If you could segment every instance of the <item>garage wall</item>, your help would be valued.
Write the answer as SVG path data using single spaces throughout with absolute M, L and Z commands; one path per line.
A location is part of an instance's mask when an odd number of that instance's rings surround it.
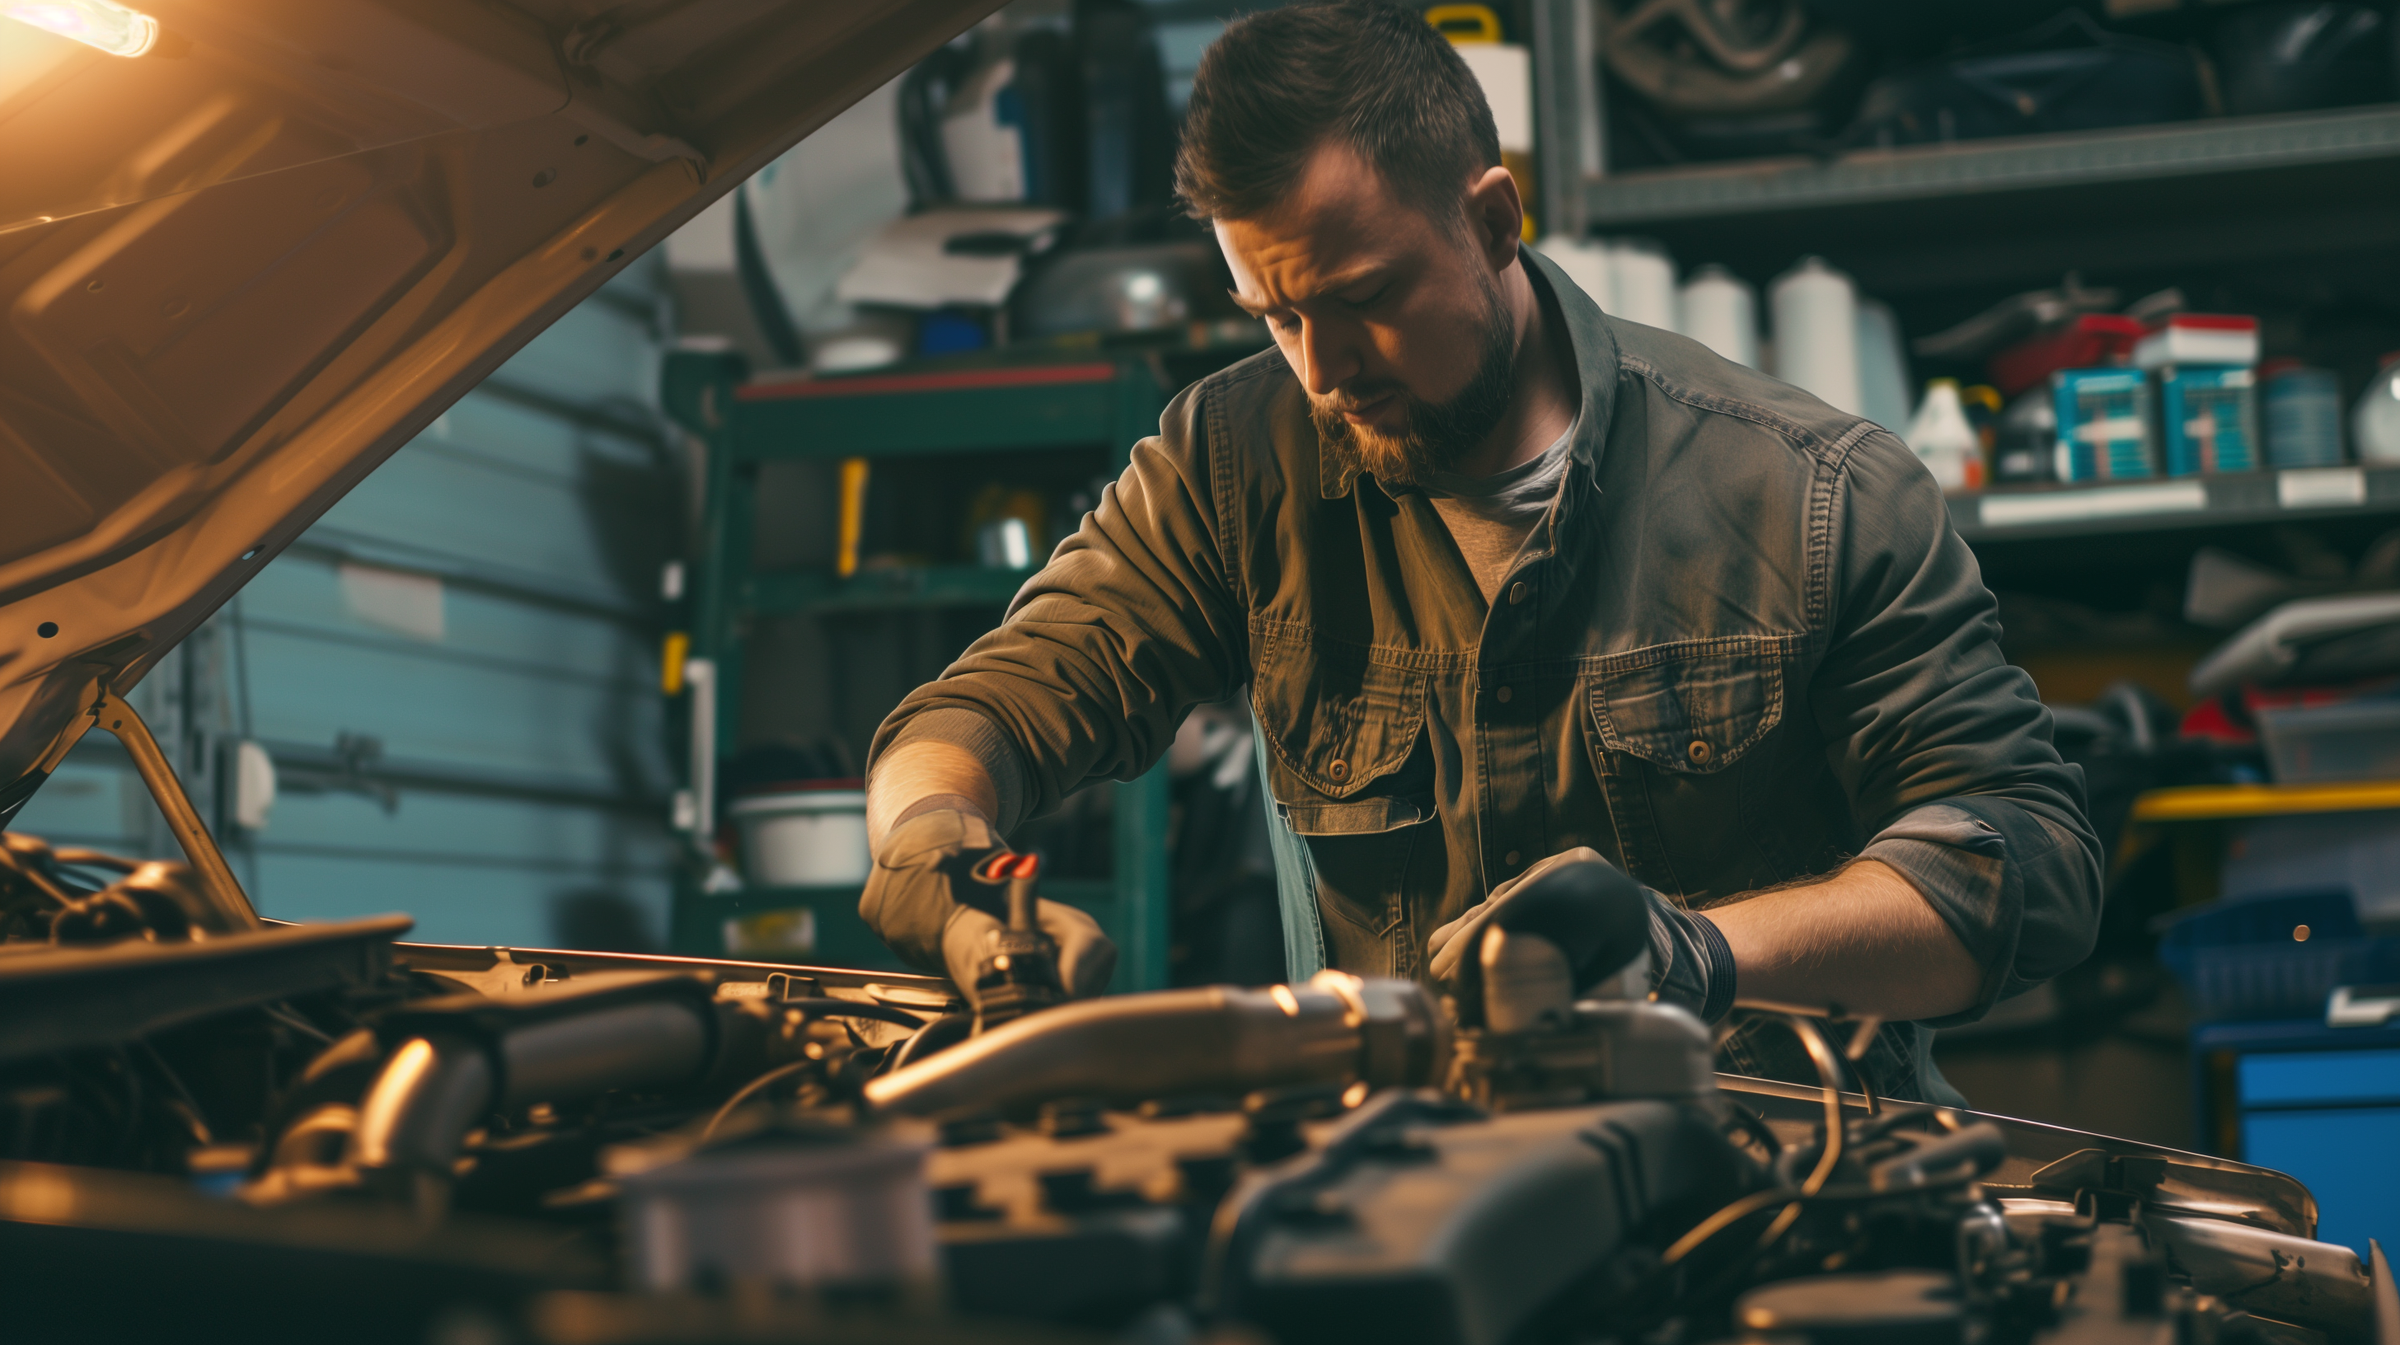
M 559 322 L 347 496 L 134 693 L 221 838 L 253 899 L 268 916 L 309 920 L 406 910 L 429 941 L 635 947 L 663 938 L 672 850 L 664 824 L 670 780 L 657 679 L 660 569 L 680 533 L 682 481 L 654 410 L 657 364 L 667 331 L 660 266 L 639 264 Z M 125 852 L 180 857 L 115 743 L 94 733 L 11 826 L 18 831 Z M 227 763 L 239 739 L 256 741 L 277 764 L 278 797 L 262 830 L 235 827 Z

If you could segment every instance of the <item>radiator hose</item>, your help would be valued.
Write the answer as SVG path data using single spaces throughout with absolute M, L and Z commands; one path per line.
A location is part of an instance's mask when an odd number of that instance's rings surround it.
M 1447 1041 L 1443 1018 L 1415 981 L 1364 978 L 1327 970 L 1304 984 L 1253 989 L 1219 986 L 1130 994 L 1073 1002 L 1033 1014 L 871 1081 L 865 1087 L 867 1102 L 879 1112 L 928 1117 L 1020 1111 L 1048 1100 L 1071 1098 L 1124 1105 L 1177 1096 L 1228 1095 L 1293 1084 L 1364 1082 L 1373 1087 L 1426 1085 L 1438 1079 Z

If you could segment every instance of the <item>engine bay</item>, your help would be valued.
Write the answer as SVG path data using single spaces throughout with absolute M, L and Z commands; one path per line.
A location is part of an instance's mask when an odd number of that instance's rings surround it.
M 11 1338 L 95 1340 L 160 1334 L 405 1342 L 1182 1341 L 1914 1345 L 2115 1341 L 2187 1345 L 2400 1345 L 2400 1308 L 2383 1258 L 2316 1241 L 2314 1199 L 2290 1177 L 2237 1163 L 1966 1111 L 1889 1102 L 1858 1091 L 1844 1051 L 1875 1027 L 1768 1010 L 1818 1064 L 1817 1087 L 1717 1074 L 1712 1030 L 1672 1006 L 1505 976 L 1539 931 L 1491 930 L 1478 978 L 1439 1000 L 1420 984 L 1326 972 L 1301 985 L 1176 989 L 977 1013 L 941 979 L 771 963 L 403 943 L 405 916 L 306 926 L 235 920 L 178 864 L 126 862 L 9 833 L 0 865 L 0 1261 L 9 1268 Z

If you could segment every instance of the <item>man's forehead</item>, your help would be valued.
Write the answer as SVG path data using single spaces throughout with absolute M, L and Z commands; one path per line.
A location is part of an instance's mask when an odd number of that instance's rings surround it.
M 1420 212 L 1399 205 L 1378 173 L 1347 147 L 1331 143 L 1315 152 L 1294 188 L 1276 208 L 1255 218 L 1217 221 L 1214 227 L 1243 299 L 1256 305 L 1298 301 L 1388 263 L 1423 241 L 1421 235 L 1430 232 Z

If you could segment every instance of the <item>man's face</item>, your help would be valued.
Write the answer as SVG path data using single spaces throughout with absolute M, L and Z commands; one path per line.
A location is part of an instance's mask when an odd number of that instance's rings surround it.
M 1235 280 L 1235 302 L 1264 320 L 1307 393 L 1321 437 L 1384 481 L 1401 484 L 1452 467 L 1479 445 L 1504 415 L 1514 384 L 1515 327 L 1501 298 L 1494 255 L 1514 259 L 1510 248 L 1492 248 L 1463 182 L 1460 218 L 1444 222 L 1395 199 L 1380 175 L 1345 146 L 1329 145 L 1316 153 L 1294 192 L 1265 217 L 1215 221 L 1215 230 Z

